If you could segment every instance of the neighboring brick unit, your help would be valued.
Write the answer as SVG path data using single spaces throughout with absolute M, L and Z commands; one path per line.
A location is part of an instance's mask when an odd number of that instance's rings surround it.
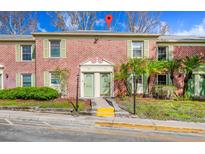
M 16 44 L 20 42 L 0 42 L 0 64 L 4 66 L 4 83 L 4 88 L 11 88 L 16 87 L 16 73 L 34 73 L 35 71 L 35 63 L 33 62 L 16 62 L 16 58 L 15 54 L 16 50 Z M 23 43 L 22 41 L 21 43 Z

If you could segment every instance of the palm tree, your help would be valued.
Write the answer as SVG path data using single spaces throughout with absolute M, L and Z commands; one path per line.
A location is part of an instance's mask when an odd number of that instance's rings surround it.
M 141 75 L 145 72 L 144 69 L 146 65 L 146 60 L 142 58 L 132 58 L 130 59 L 129 59 L 127 63 L 121 64 L 120 69 L 119 71 L 115 73 L 115 79 L 117 80 L 121 80 L 124 84 L 126 86 L 127 92 L 131 93 L 131 89 L 130 82 L 127 81 L 130 79 L 131 79 L 131 75 L 135 74 L 136 76 L 136 86 L 138 83 L 138 81 Z
M 149 86 L 150 84 L 152 75 L 154 75 L 154 79 L 156 79 L 156 76 L 159 74 L 165 73 L 167 71 L 168 65 L 167 61 L 150 60 L 149 60 L 147 62 L 147 66 L 144 68 L 145 70 L 146 75 L 148 76 L 147 81 L 148 85 L 148 95 L 150 96 L 152 91 L 152 87 Z
M 175 72 L 179 72 L 181 69 L 181 59 L 172 59 L 174 60 L 169 60 L 168 63 L 168 71 L 170 74 L 170 78 L 173 84 L 174 80 L 174 74 Z
M 204 60 L 200 57 L 196 55 L 195 56 L 189 57 L 188 56 L 184 59 L 182 61 L 182 67 L 185 75 L 184 80 L 183 95 L 184 96 L 186 91 L 188 90 L 188 81 L 192 78 L 193 72 L 193 70 L 198 68 L 203 62 Z

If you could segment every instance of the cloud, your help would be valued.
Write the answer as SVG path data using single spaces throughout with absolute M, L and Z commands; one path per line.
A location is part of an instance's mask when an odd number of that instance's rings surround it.
M 47 30 L 46 29 L 41 27 L 40 23 L 38 23 L 37 26 L 38 31 L 43 32 L 47 32 Z
M 205 34 L 205 17 L 200 24 L 196 25 L 195 25 L 188 30 L 184 30 L 174 33 L 176 35 L 191 35 L 204 36 Z
M 103 19 L 98 19 L 100 20 L 96 20 L 95 23 L 96 26 L 101 26 L 102 28 L 105 24 L 105 20 Z

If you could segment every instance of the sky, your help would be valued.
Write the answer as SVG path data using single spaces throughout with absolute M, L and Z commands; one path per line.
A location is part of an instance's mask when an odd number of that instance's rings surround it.
M 169 26 L 169 33 L 167 34 L 182 35 L 194 35 L 205 36 L 205 10 L 204 12 L 194 11 L 164 11 L 160 12 L 160 18 L 161 22 L 166 22 Z M 97 21 L 95 25 L 95 29 L 100 30 L 107 30 L 106 28 L 105 15 L 110 14 L 112 14 L 113 18 L 113 22 L 115 20 L 119 21 L 114 25 L 113 24 L 110 26 L 115 26 L 117 29 L 117 31 L 126 31 L 126 26 L 121 22 L 126 19 L 125 12 L 106 12 L 102 11 L 97 13 Z M 53 26 L 52 25 L 51 19 L 46 12 L 40 12 L 39 17 L 38 31 L 47 31 L 49 32 L 56 31 L 55 27 Z

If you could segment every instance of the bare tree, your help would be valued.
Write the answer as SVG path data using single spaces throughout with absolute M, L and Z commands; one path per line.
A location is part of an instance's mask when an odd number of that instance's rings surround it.
M 38 22 L 37 13 L 35 12 L 29 12 L 17 11 L 19 12 L 11 11 L 5 11 L 1 12 L 0 13 L 0 33 L 5 34 L 15 34 L 13 35 L 22 34 L 29 34 L 32 32 L 36 31 Z
M 161 22 L 160 25 L 160 34 L 163 35 L 167 34 L 169 31 L 169 27 L 167 23 L 165 22 Z
M 86 11 L 66 11 L 64 12 L 55 12 L 53 17 L 52 15 L 54 25 L 60 30 L 63 31 L 82 30 L 93 30 L 95 22 L 96 22 L 97 18 L 96 12 Z
M 158 12 L 126 12 L 128 25 L 129 29 L 127 29 L 131 32 L 142 33 L 150 33 L 155 32 L 155 31 L 159 25 L 160 23 L 160 13 Z

